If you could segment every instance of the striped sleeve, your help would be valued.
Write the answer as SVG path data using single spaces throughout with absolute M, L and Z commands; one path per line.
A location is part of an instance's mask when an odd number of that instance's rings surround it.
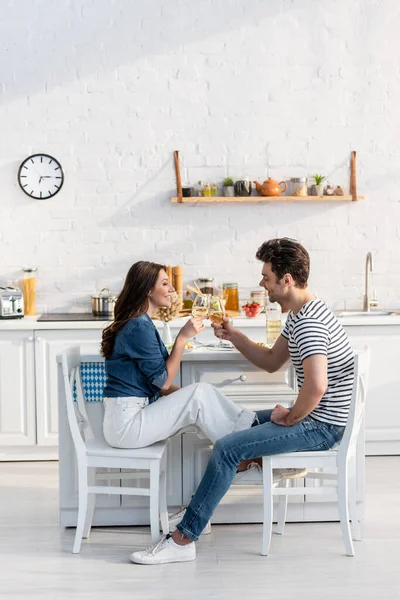
M 292 320 L 292 313 L 290 312 L 286 320 L 286 322 L 282 331 L 281 330 L 281 334 L 285 339 L 289 340 L 290 338 L 290 331 L 289 326 Z
M 325 324 L 312 318 L 305 318 L 299 319 L 294 325 L 292 334 L 299 351 L 300 357 L 302 362 L 311 356 L 316 355 L 328 356 L 328 347 L 330 343 L 330 334 L 329 330 Z

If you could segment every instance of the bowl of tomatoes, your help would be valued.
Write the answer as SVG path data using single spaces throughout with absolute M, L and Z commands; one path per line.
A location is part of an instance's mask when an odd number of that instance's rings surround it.
M 254 318 L 258 316 L 261 311 L 262 306 L 261 305 L 261 304 L 250 301 L 249 300 L 246 304 L 242 305 L 242 309 L 244 310 L 246 317 L 250 318 Z

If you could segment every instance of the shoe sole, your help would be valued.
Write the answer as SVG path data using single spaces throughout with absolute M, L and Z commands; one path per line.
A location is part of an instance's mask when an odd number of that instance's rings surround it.
M 165 564 L 171 563 L 186 562 L 191 562 L 195 560 L 196 560 L 196 556 L 189 558 L 178 558 L 171 560 L 165 559 L 154 562 L 148 562 L 137 560 L 133 560 L 130 555 L 129 559 L 132 564 L 150 565 Z

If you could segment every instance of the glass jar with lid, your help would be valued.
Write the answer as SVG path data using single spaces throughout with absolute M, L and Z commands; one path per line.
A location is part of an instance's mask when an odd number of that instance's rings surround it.
M 292 196 L 307 196 L 308 194 L 307 181 L 307 177 L 294 177 L 290 179 L 290 192 Z
M 31 267 L 22 267 L 22 287 L 24 302 L 24 316 L 36 316 L 36 294 L 37 272 L 37 268 Z
M 260 289 L 258 290 L 254 290 L 250 292 L 250 296 L 253 303 L 257 303 L 261 305 L 261 312 L 265 312 L 266 300 L 266 295 L 267 297 L 266 290 L 264 289 Z
M 209 277 L 207 278 L 199 278 L 199 287 L 203 294 L 207 294 L 214 295 L 214 277 Z
M 223 295 L 225 299 L 225 310 L 235 311 L 239 311 L 239 302 L 238 283 L 223 283 L 222 286 L 223 291 Z

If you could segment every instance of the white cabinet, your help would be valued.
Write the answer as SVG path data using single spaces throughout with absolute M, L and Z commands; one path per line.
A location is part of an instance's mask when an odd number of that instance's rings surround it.
M 35 366 L 34 345 L 34 332 L 27 330 L 22 331 L 0 331 L 0 447 L 1 445 L 0 456 L 4 460 L 11 446 L 24 447 L 36 444 L 35 393 L 35 385 L 34 370 Z
M 98 353 L 102 330 L 69 329 L 65 330 L 25 330 L 0 331 L 0 460 L 53 460 L 58 458 L 58 404 L 56 356 L 69 346 L 79 345 L 82 352 Z

